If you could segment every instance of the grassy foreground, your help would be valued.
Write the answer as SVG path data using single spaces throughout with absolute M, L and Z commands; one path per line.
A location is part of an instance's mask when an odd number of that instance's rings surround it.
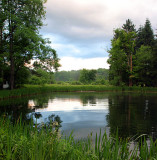
M 144 92 L 157 92 L 157 88 L 149 87 L 118 87 L 114 86 L 96 85 L 57 85 L 53 84 L 55 85 L 46 85 L 42 86 L 38 85 L 25 85 L 23 88 L 11 90 L 0 90 L 0 99 L 11 98 L 20 97 L 30 95 L 45 93 L 54 92 L 77 92 L 94 91 L 98 92 L 111 91 L 124 91 L 131 92 L 129 91 Z
M 33 123 L 29 125 L 23 125 L 20 121 L 13 125 L 9 120 L 4 118 L 0 118 L 0 159 L 17 160 L 29 160 L 27 159 L 34 160 L 127 160 L 140 159 L 145 160 L 152 159 L 152 160 L 157 158 L 157 147 L 156 142 L 150 140 L 150 144 L 149 148 L 145 140 L 138 148 L 139 144 L 131 150 L 129 148 L 129 142 L 126 140 L 122 140 L 118 138 L 118 135 L 114 138 L 109 137 L 109 139 L 106 134 L 101 135 L 101 131 L 99 136 L 96 135 L 95 145 L 93 144 L 90 137 L 85 140 L 74 140 L 73 136 L 65 137 L 62 138 L 58 136 L 58 133 L 54 131 L 51 127 L 49 128 L 42 128 L 39 132 L 39 128 L 33 126 Z

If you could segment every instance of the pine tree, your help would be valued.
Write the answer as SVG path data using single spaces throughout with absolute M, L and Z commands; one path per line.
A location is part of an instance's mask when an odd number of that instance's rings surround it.
M 136 32 L 135 26 L 131 20 L 130 19 L 126 20 L 126 21 L 125 25 L 124 23 L 122 27 L 127 33 L 130 32 Z
M 135 26 L 129 18 L 127 21 L 126 19 L 126 24 L 122 24 L 124 25 L 122 27 L 127 34 L 127 38 L 128 44 L 125 48 L 124 46 L 124 49 L 127 55 L 128 59 L 129 73 L 130 71 L 129 82 L 129 86 L 132 86 L 132 76 L 133 66 L 132 57 L 134 53 L 135 55 L 135 44 L 136 46 L 135 42 L 136 36 L 136 31 Z M 130 44 L 130 48 L 129 46 Z
M 138 30 L 136 44 L 137 42 L 136 49 L 139 49 L 142 45 L 147 46 L 153 47 L 154 43 L 154 36 L 153 29 L 152 29 L 150 21 L 147 19 L 146 20 L 146 21 L 144 25 L 145 26 L 140 26 L 140 28 Z

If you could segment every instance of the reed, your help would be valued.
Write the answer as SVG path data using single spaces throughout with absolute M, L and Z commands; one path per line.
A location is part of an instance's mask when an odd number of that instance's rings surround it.
M 91 138 L 92 135 L 83 140 L 75 140 L 72 134 L 67 137 L 62 137 L 58 136 L 58 132 L 57 132 L 50 127 L 44 127 L 39 130 L 39 128 L 31 122 L 29 125 L 21 122 L 20 117 L 17 122 L 13 124 L 8 118 L 2 117 L 0 119 L 0 159 L 17 160 L 29 160 L 27 159 L 33 160 L 37 160 L 35 159 L 42 160 L 51 159 L 56 160 L 60 159 L 60 160 L 64 159 L 71 160 L 69 159 L 94 160 L 102 160 L 106 159 L 108 160 L 112 159 L 117 160 L 124 160 L 143 159 L 141 160 L 156 159 L 157 157 L 157 144 L 156 146 L 157 141 L 153 142 L 153 141 L 150 137 L 150 141 L 149 146 L 145 139 L 139 143 L 138 142 L 132 150 L 129 149 L 130 142 L 126 139 L 122 139 L 118 137 L 118 131 L 115 137 L 108 137 L 105 132 L 102 136 L 101 131 L 99 135 L 96 134 L 95 143 L 94 145 Z

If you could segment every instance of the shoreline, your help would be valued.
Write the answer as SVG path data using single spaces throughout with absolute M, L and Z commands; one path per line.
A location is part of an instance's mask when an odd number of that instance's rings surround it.
M 18 89 L 10 90 L 0 90 L 0 100 L 3 100 L 17 98 L 29 96 L 42 94 L 45 93 L 62 92 L 76 92 L 80 93 L 93 92 L 130 92 L 147 93 L 157 93 L 157 88 L 155 87 L 126 87 L 128 86 L 122 87 L 113 86 L 97 85 L 58 85 L 52 84 L 54 85 L 43 85 L 45 86 L 37 85 L 26 85 L 23 87 Z

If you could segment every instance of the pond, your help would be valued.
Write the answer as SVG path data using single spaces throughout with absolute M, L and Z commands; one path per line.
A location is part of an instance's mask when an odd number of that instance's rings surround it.
M 152 136 L 153 140 L 157 138 L 157 94 L 149 93 L 133 93 L 111 92 L 103 92 L 99 93 L 95 92 L 77 92 L 73 93 L 56 93 L 46 94 L 30 97 L 26 97 L 17 99 L 13 99 L 2 101 L 0 101 L 0 116 L 6 114 L 14 121 L 18 119 L 21 114 L 22 121 L 29 122 L 32 116 L 34 119 L 34 121 L 38 123 L 45 122 L 45 123 L 51 118 L 56 121 L 61 122 L 61 130 L 66 134 L 70 134 L 72 130 L 76 138 L 83 138 L 92 132 L 94 134 L 100 131 L 100 129 L 107 132 L 109 134 L 115 134 L 118 127 L 118 132 L 119 136 L 124 137 L 132 137 L 136 135 L 146 134 Z

